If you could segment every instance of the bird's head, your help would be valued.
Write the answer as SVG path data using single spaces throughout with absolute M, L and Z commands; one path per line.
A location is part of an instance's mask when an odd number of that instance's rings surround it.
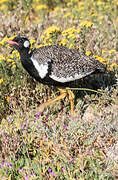
M 17 50 L 20 52 L 24 51 L 28 52 L 30 48 L 30 43 L 28 39 L 26 37 L 22 36 L 18 36 L 16 37 L 12 40 L 8 41 L 8 44 L 12 46 Z

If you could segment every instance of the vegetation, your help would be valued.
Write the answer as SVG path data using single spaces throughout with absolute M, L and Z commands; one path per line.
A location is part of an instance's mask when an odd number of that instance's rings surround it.
M 65 179 L 69 180 L 74 179 L 84 180 L 93 179 L 118 179 L 118 45 L 117 41 L 118 35 L 118 4 L 117 0 L 68 0 L 44 0 L 15 0 L 0 0 L 0 22 L 1 26 L 0 33 L 0 178 L 5 180 L 10 179 L 12 180 L 17 179 L 33 180 L 40 179 Z M 76 49 L 84 53 L 89 56 L 93 56 L 106 65 L 108 71 L 106 75 L 102 75 L 102 78 L 97 78 L 101 89 L 96 88 L 99 93 L 79 90 L 75 91 L 76 96 L 75 109 L 75 114 L 72 118 L 69 114 L 70 109 L 68 99 L 62 104 L 62 102 L 58 102 L 46 109 L 43 113 L 37 112 L 37 108 L 39 104 L 57 95 L 55 88 L 50 88 L 39 83 L 32 79 L 23 68 L 20 62 L 19 53 L 12 49 L 5 43 L 10 39 L 19 34 L 24 34 L 31 40 L 32 48 L 37 48 L 42 46 L 54 44 L 61 45 Z

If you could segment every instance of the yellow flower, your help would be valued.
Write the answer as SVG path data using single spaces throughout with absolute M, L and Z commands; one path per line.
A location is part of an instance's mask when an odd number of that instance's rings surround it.
M 98 0 L 97 5 L 104 5 L 104 2 L 100 1 L 99 2 Z
M 75 34 L 69 34 L 67 37 L 67 38 L 72 39 L 76 38 Z
M 52 43 L 54 41 L 51 39 L 49 39 L 49 42 Z
M 4 80 L 1 78 L 0 80 L 0 84 L 3 83 Z
M 92 53 L 90 51 L 86 51 L 85 55 L 86 54 L 88 56 Z
M 37 48 L 44 47 L 46 45 L 43 44 L 41 44 L 36 47 Z
M 14 60 L 9 58 L 6 60 L 9 62 L 14 62 Z
M 67 29 L 63 31 L 62 30 L 62 35 L 65 36 L 69 34 L 74 34 L 77 30 L 73 27 Z
M 109 54 L 115 53 L 117 51 L 115 49 L 111 49 L 109 52 Z
M 81 31 L 81 29 L 79 27 L 77 30 L 78 35 Z
M 8 59 L 13 59 L 14 57 L 13 53 L 12 55 L 11 53 L 8 57 Z
M 15 35 L 13 37 L 12 35 L 9 39 L 8 37 L 8 40 L 11 40 L 15 38 L 17 36 Z
M 62 17 L 65 18 L 71 15 L 71 13 L 67 13 Z
M 35 40 L 30 40 L 31 48 L 32 50 L 33 47 L 33 43 L 34 45 Z
M 51 36 L 46 36 L 43 41 L 45 44 L 48 40 L 49 42 L 50 37 Z
M 9 38 L 8 37 L 4 37 L 2 40 L 1 42 L 0 40 L 0 45 L 3 45 L 7 42 L 15 37 L 16 36 L 13 36 Z
M 41 0 L 35 0 L 36 4 L 37 3 Z
M 44 32 L 45 35 L 49 35 L 55 32 L 57 33 L 60 32 L 60 28 L 56 26 L 51 26 L 47 28 Z
M 93 22 L 88 21 L 84 21 L 80 23 L 80 27 L 84 27 L 84 26 L 88 28 L 92 26 L 93 24 Z
M 78 5 L 78 7 L 80 7 L 84 6 L 85 3 L 84 2 L 80 2 L 79 0 Z
M 41 37 L 43 39 L 43 43 L 46 44 L 48 43 L 48 45 L 51 45 L 54 39 L 58 37 L 56 36 L 61 32 L 59 27 L 55 26 L 51 26 L 46 29 Z
M 34 8 L 37 10 L 47 9 L 47 6 L 44 4 L 40 4 L 42 5 L 34 5 Z
M 6 98 L 7 103 L 8 101 L 9 103 L 9 99 L 10 99 L 8 95 Z
M 13 63 L 12 68 L 16 68 L 16 66 L 13 62 L 12 65 Z
M 101 62 L 104 62 L 105 60 L 105 59 L 99 56 L 92 56 Z
M 12 56 L 11 54 L 10 58 L 14 58 L 15 55 L 17 57 L 20 58 L 20 55 L 17 50 L 15 50 L 12 52 Z
M 107 50 L 102 50 L 102 54 L 104 54 L 106 51 Z
M 68 40 L 66 39 L 62 39 L 59 43 L 60 45 L 65 46 L 68 42 Z
M 0 55 L 0 61 L 3 61 L 5 58 L 3 55 Z
M 113 62 L 110 66 L 110 68 L 115 67 L 113 66 L 118 66 L 118 64 L 114 63 Z
M 67 4 L 68 7 L 72 5 L 71 1 L 70 3 L 69 1 Z
M 0 8 L 1 10 L 6 8 L 6 6 L 7 5 L 3 4 L 1 6 L 0 4 Z
M 85 9 L 85 7 L 79 7 L 79 11 L 80 9 L 81 11 Z
M 4 38 L 0 41 L 0 45 L 4 45 L 4 43 L 8 41 L 8 38 L 6 37 Z
M 35 40 L 30 40 L 30 43 L 32 44 L 37 41 Z
M 53 11 L 52 12 L 54 13 L 61 10 L 61 8 L 59 7 L 55 7 Z
M 74 46 L 75 45 L 71 44 L 70 43 L 69 48 L 74 48 Z
M 9 1 L 7 0 L 0 0 L 0 3 L 3 3 Z

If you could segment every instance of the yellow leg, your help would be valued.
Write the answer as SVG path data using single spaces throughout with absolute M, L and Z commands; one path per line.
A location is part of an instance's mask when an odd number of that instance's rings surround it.
M 65 98 L 67 94 L 66 90 L 59 88 L 58 88 L 60 92 L 60 95 L 54 99 L 48 101 L 39 106 L 38 109 L 39 113 L 41 110 L 41 113 L 44 109 L 45 108 L 50 105 L 56 102 L 57 101 L 58 101 Z
M 73 93 L 70 89 L 67 89 L 67 92 L 69 96 L 69 98 L 71 109 L 71 115 L 75 114 L 74 113 L 74 97 L 75 97 Z

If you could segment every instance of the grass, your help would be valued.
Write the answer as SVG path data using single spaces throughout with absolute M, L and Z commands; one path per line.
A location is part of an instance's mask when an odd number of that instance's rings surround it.
M 77 179 L 81 180 L 92 179 L 117 179 L 118 177 L 118 102 L 118 56 L 117 39 L 118 35 L 117 24 L 118 24 L 117 13 L 118 4 L 116 0 L 100 1 L 88 0 L 76 1 L 78 0 L 64 1 L 59 0 L 52 3 L 45 1 L 28 1 L 20 0 L 7 2 L 9 1 L 0 1 L 0 13 L 1 17 L 0 22 L 1 26 L 0 35 L 0 179 L 23 179 L 27 180 L 44 179 Z M 19 33 L 27 35 L 30 39 L 32 44 L 32 48 L 53 44 L 59 44 L 79 50 L 84 53 L 93 56 L 106 65 L 108 73 L 99 77 L 97 76 L 93 79 L 88 77 L 81 85 L 79 90 L 73 90 L 76 96 L 75 107 L 75 114 L 72 118 L 69 114 L 70 108 L 67 97 L 63 102 L 58 102 L 46 109 L 43 113 L 37 112 L 38 105 L 53 97 L 57 96 L 57 92 L 55 88 L 42 85 L 37 82 L 30 77 L 21 65 L 18 53 L 5 45 L 6 41 Z M 82 90 L 83 86 L 95 90 L 101 93 Z

